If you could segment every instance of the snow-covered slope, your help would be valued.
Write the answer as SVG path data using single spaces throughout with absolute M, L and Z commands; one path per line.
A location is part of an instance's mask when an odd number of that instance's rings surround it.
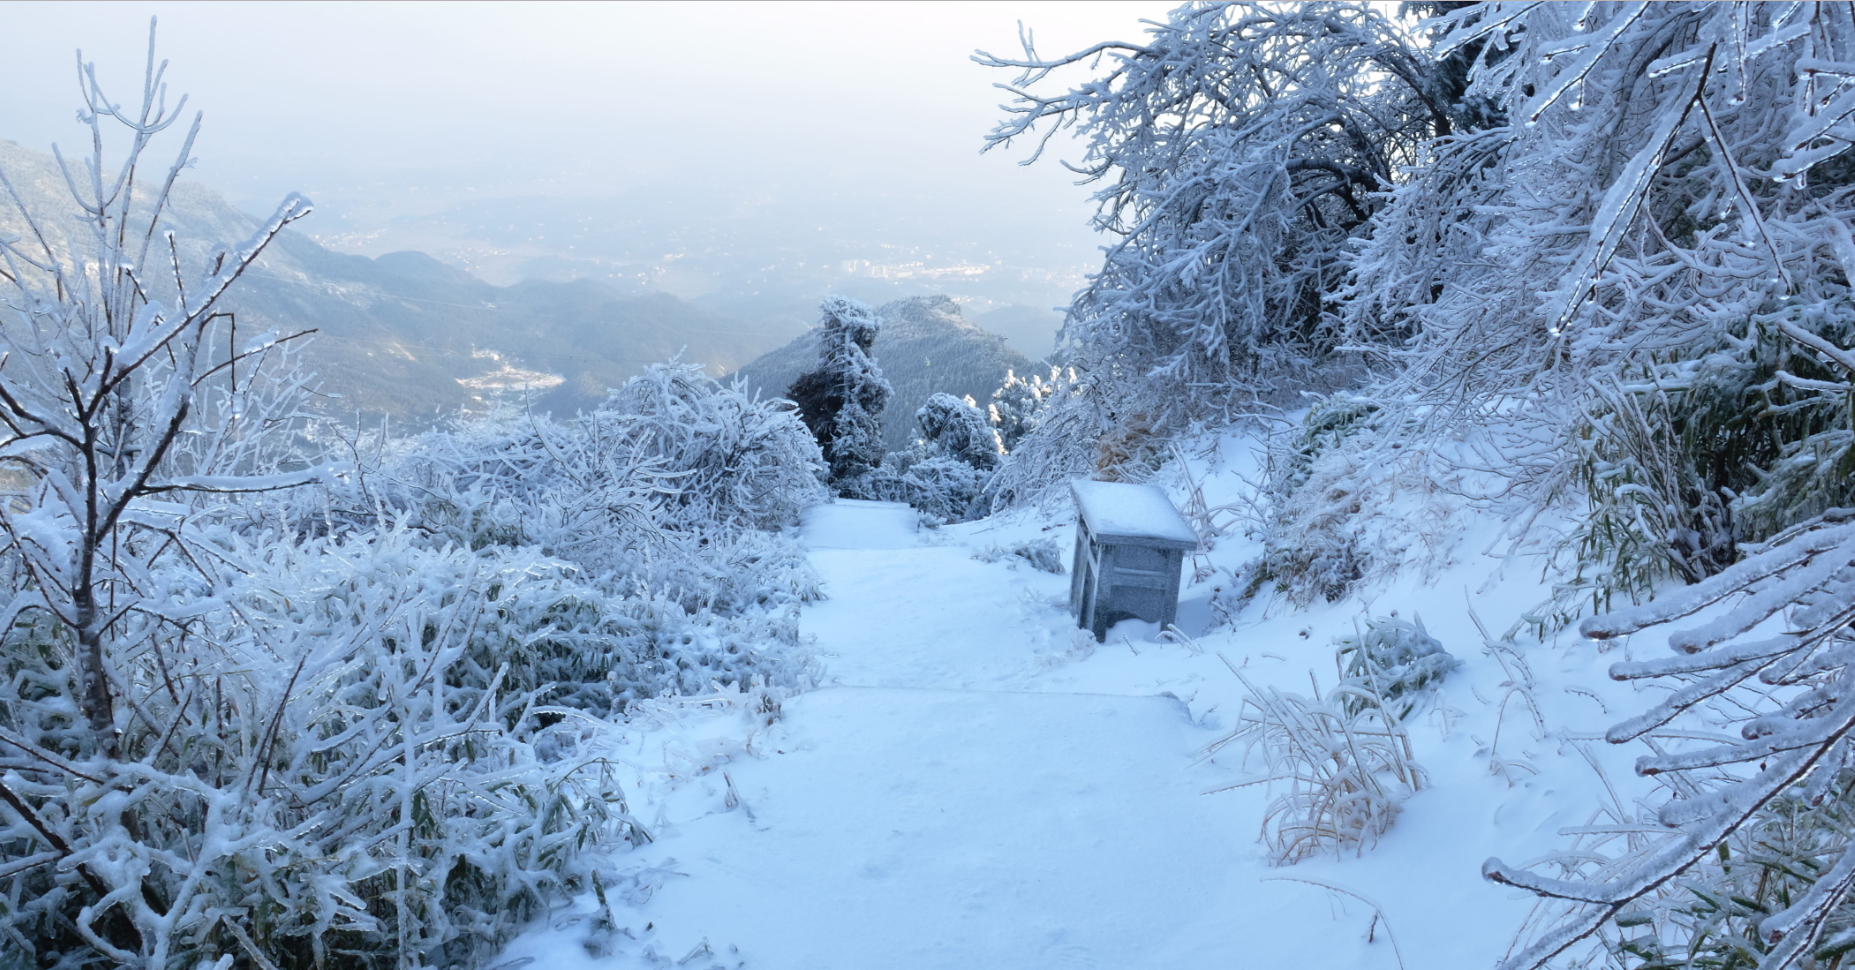
M 1546 596 L 1537 562 L 1499 562 L 1478 552 L 1502 524 L 1456 508 L 1438 545 L 1449 554 L 1426 582 L 1415 570 L 1342 601 L 1299 612 L 1263 596 L 1213 630 L 1211 601 L 1259 549 L 1240 535 L 1221 536 L 1189 566 L 1180 623 L 1190 640 L 1162 637 L 1149 624 L 1122 623 L 1098 646 L 1065 613 L 1067 582 L 1001 550 L 1050 538 L 1069 549 L 1072 522 L 1027 511 L 937 530 L 916 530 L 907 507 L 844 501 L 812 510 L 803 535 L 830 598 L 806 608 L 802 621 L 831 683 L 765 715 L 766 702 L 742 695 L 663 704 L 616 730 L 611 756 L 624 762 L 636 813 L 655 822 L 655 842 L 614 859 L 604 906 L 590 896 L 515 942 L 506 956 L 549 967 L 632 967 L 690 958 L 684 965 L 770 968 L 1310 967 L 1488 967 L 1508 951 L 1535 901 L 1480 878 L 1485 857 L 1522 863 L 1566 845 L 1560 829 L 1590 823 L 1601 805 L 1638 792 L 1626 758 L 1597 735 L 1638 700 L 1600 671 L 1628 651 L 1574 640 L 1486 648 L 1470 609 L 1497 635 Z M 1229 787 L 1260 776 L 1260 760 L 1232 747 L 1205 754 L 1230 728 L 1246 689 L 1232 668 L 1260 687 L 1323 692 L 1335 682 L 1334 638 L 1392 610 L 1422 622 L 1463 664 L 1444 681 L 1439 705 L 1409 723 L 1415 755 L 1429 777 L 1376 845 L 1277 867 L 1256 837 L 1272 793 L 1267 784 Z M 1190 469 L 1212 506 L 1233 500 L 1254 465 L 1247 439 L 1222 440 Z

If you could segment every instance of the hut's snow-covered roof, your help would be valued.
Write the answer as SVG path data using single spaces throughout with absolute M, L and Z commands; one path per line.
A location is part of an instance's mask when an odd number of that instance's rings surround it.
M 1199 545 L 1196 535 L 1161 489 L 1149 485 L 1091 481 L 1074 481 L 1071 486 L 1079 512 L 1091 533 L 1102 540 L 1171 548 L 1191 549 Z

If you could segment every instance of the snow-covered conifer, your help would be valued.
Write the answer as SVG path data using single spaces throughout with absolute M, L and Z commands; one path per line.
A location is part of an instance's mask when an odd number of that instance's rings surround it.
M 834 295 L 825 299 L 820 334 L 820 361 L 816 369 L 798 377 L 787 394 L 799 406 L 799 415 L 819 444 L 830 467 L 830 481 L 835 488 L 854 487 L 854 481 L 882 463 L 881 417 L 892 391 L 870 351 L 882 322 L 865 303 Z

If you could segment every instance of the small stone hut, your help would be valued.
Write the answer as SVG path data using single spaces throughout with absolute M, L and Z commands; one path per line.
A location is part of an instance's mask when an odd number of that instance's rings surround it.
M 1199 546 L 1196 535 L 1161 489 L 1148 485 L 1077 480 L 1070 485 L 1078 513 L 1070 605 L 1079 626 L 1090 630 L 1098 641 L 1104 639 L 1108 628 L 1121 620 L 1135 618 L 1164 625 L 1175 622 L 1184 553 Z

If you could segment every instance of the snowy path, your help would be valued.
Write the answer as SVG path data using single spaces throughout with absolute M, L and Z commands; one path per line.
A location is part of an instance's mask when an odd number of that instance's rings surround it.
M 998 691 L 1034 673 L 1033 648 L 1067 632 L 1048 600 L 1065 579 L 973 560 L 967 547 L 923 545 L 911 509 L 841 501 L 808 516 L 806 539 L 831 599 L 808 610 L 804 624 L 840 685 L 815 691 L 786 704 L 780 756 L 728 769 L 745 806 L 709 836 L 702 859 L 683 859 L 688 884 L 665 886 L 657 905 L 665 925 L 708 925 L 708 939 L 739 941 L 750 965 L 785 968 L 1130 966 L 1148 945 L 1194 911 L 1202 889 L 1235 861 L 1178 834 L 1221 825 L 1180 769 L 1203 739 L 1172 698 Z
M 838 688 L 817 691 L 788 706 L 786 715 L 801 740 L 783 756 L 729 768 L 745 808 L 714 820 L 699 857 L 681 856 L 677 868 L 691 877 L 664 886 L 653 903 L 652 914 L 665 927 L 700 927 L 711 944 L 734 942 L 751 968 L 1127 967 L 1195 910 L 1201 889 L 1234 861 L 1178 834 L 1215 828 L 1209 806 L 1177 771 L 1190 751 L 1189 729 L 1169 699 L 1075 695 Z M 680 939 L 669 955 L 687 953 Z
M 883 503 L 842 501 L 810 510 L 803 536 L 830 598 L 805 610 L 802 630 L 813 638 L 834 682 L 848 686 L 935 688 L 1001 688 L 1024 685 L 1041 651 L 1066 648 L 1073 628 L 1051 602 L 1067 594 L 1068 578 L 975 561 L 968 546 L 930 545 L 914 530 L 915 511 Z
M 619 936 L 596 954 L 583 944 L 592 900 L 511 945 L 503 962 L 530 957 L 538 968 L 681 966 L 789 970 L 1248 966 L 1357 969 L 1487 966 L 1505 946 L 1529 902 L 1483 884 L 1476 869 L 1491 850 L 1550 835 L 1576 800 L 1491 779 L 1471 737 L 1447 732 L 1432 771 L 1449 786 L 1486 793 L 1458 803 L 1423 793 L 1367 860 L 1312 860 L 1286 870 L 1268 867 L 1253 837 L 1266 793 L 1259 787 L 1204 798 L 1203 789 L 1231 779 L 1235 766 L 1193 764 L 1196 753 L 1217 734 L 1190 719 L 1233 680 L 1215 657 L 1147 641 L 1080 648 L 1063 604 L 1068 578 L 973 557 L 992 537 L 1069 539 L 1068 530 L 1024 521 L 917 532 L 907 508 L 841 501 L 808 514 L 803 538 L 830 598 L 805 608 L 800 624 L 826 665 L 828 685 L 786 701 L 780 719 L 741 745 L 737 721 L 697 714 L 633 737 L 635 759 L 685 765 L 638 797 L 659 840 L 617 859 L 632 881 L 608 891 Z M 1401 936 L 1401 961 L 1369 904 L 1301 880 L 1332 883 L 1378 900 Z M 1249 635 L 1222 641 L 1246 666 Z M 1273 643 L 1310 620 L 1289 616 Z

